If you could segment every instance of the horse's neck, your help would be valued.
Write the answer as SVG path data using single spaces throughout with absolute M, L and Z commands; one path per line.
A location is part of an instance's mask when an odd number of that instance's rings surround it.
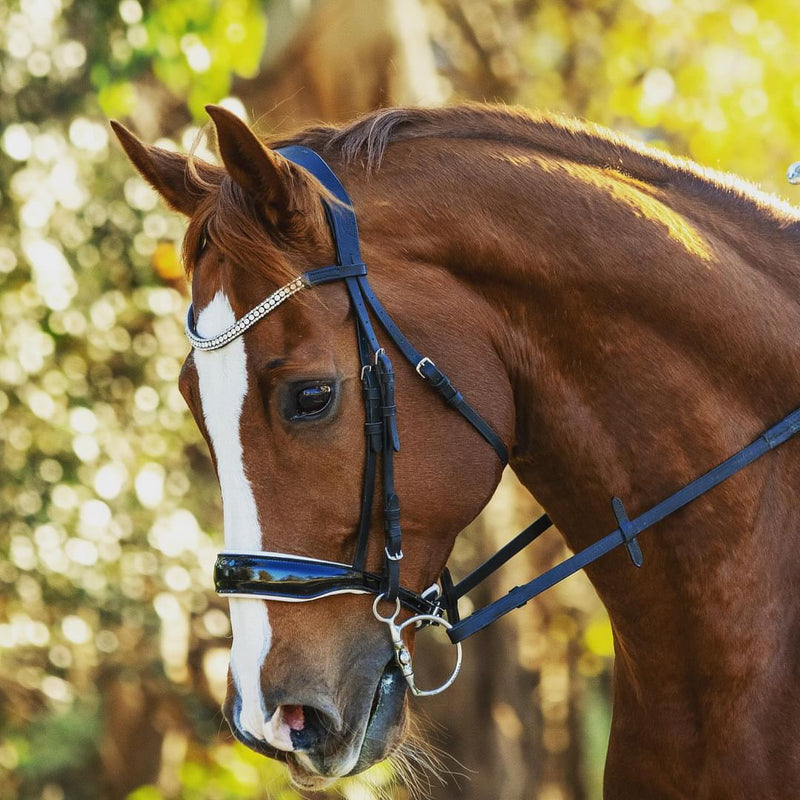
M 490 166 L 463 185 L 441 186 L 423 200 L 418 186 L 392 200 L 393 212 L 403 215 L 403 249 L 421 262 L 438 263 L 455 272 L 497 311 L 498 322 L 489 333 L 506 365 L 515 392 L 517 437 L 511 465 L 577 550 L 617 527 L 610 506 L 611 495 L 622 497 L 632 518 L 742 447 L 800 403 L 800 274 L 790 268 L 796 233 L 782 234 L 771 221 L 728 222 L 718 209 L 588 167 L 548 166 L 519 156 Z M 765 705 L 775 704 L 775 669 L 791 674 L 799 659 L 788 654 L 800 561 L 793 545 L 800 522 L 793 486 L 800 460 L 800 442 L 790 442 L 642 537 L 645 567 L 637 571 L 620 550 L 587 570 L 611 615 L 617 641 L 617 710 L 626 707 L 628 732 L 642 745 L 687 748 L 677 761 L 684 768 L 701 731 L 726 729 L 732 754 L 756 728 L 749 714 L 758 696 Z M 666 709 L 672 709 L 655 728 L 642 717 Z M 796 712 L 799 698 L 782 698 Z M 770 662 L 780 652 L 780 667 Z
M 770 238 L 763 237 L 757 265 L 720 237 L 727 224 L 708 211 L 716 232 L 666 215 L 662 226 L 612 197 L 581 220 L 565 216 L 551 220 L 558 238 L 532 240 L 525 252 L 515 253 L 520 279 L 505 299 L 513 327 L 506 352 L 515 380 L 519 440 L 514 468 L 555 520 L 573 547 L 584 547 L 617 526 L 609 506 L 611 495 L 623 497 L 632 518 L 729 456 L 800 403 L 800 307 L 795 275 L 785 275 L 787 264 L 769 260 Z M 617 735 L 612 746 L 609 780 L 629 785 L 635 769 L 619 743 L 633 737 L 638 751 L 674 749 L 674 780 L 690 782 L 705 770 L 720 770 L 737 792 L 775 766 L 753 754 L 752 744 L 794 735 L 799 698 L 785 693 L 796 669 L 794 607 L 800 560 L 794 543 L 800 523 L 794 487 L 800 460 L 800 442 L 792 442 L 641 538 L 645 567 L 636 571 L 622 550 L 595 565 L 589 573 L 609 610 L 617 637 Z M 716 754 L 694 748 L 714 736 L 725 742 Z M 764 718 L 773 720 L 781 712 L 780 734 Z M 585 190 L 576 187 L 575 209 Z

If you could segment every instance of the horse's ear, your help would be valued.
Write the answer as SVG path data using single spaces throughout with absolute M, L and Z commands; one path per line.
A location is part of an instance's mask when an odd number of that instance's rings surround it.
M 244 121 L 228 110 L 219 106 L 207 105 L 206 109 L 215 124 L 221 158 L 232 180 L 244 189 L 252 198 L 279 213 L 293 207 L 295 199 L 293 189 L 297 185 L 297 176 L 293 165 L 277 153 L 264 146 Z
M 111 120 L 110 124 L 130 160 L 140 173 L 173 209 L 189 216 L 193 214 L 205 193 L 201 185 L 204 173 L 208 173 L 208 178 L 215 168 L 210 164 L 193 158 L 194 171 L 190 171 L 188 156 L 145 144 L 119 122 Z

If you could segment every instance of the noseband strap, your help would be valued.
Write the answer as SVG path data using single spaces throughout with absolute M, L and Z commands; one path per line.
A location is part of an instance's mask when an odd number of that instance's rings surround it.
M 223 552 L 218 555 L 214 569 L 215 589 L 221 595 L 239 597 L 255 597 L 286 602 L 306 602 L 337 594 L 367 594 L 380 595 L 382 579 L 380 575 L 357 569 L 347 564 L 276 553 L 249 553 Z M 415 615 L 428 615 L 441 613 L 433 591 L 421 595 L 401 587 L 398 592 L 398 602 Z

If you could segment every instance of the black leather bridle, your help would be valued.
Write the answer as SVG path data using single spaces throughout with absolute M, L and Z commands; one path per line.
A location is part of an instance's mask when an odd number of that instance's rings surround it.
M 400 565 L 403 557 L 400 503 L 394 488 L 394 454 L 401 448 L 396 423 L 395 382 L 391 361 L 381 345 L 371 320 L 372 314 L 421 379 L 466 419 L 493 448 L 504 466 L 508 460 L 507 448 L 500 437 L 456 389 L 431 358 L 418 352 L 390 317 L 370 287 L 361 254 L 355 214 L 347 191 L 318 153 L 297 145 L 277 150 L 285 158 L 312 173 L 335 199 L 323 201 L 336 252 L 336 264 L 310 270 L 275 292 L 217 336 L 207 339 L 197 335 L 192 306 L 188 310 L 186 332 L 193 347 L 203 350 L 218 349 L 239 336 L 298 291 L 333 281 L 344 280 L 354 313 L 365 410 L 366 451 L 359 522 L 352 565 L 280 553 L 220 553 L 215 566 L 215 587 L 219 594 L 299 603 L 341 593 L 374 594 L 374 615 L 389 626 L 397 661 L 415 694 L 434 694 L 452 684 L 459 666 L 443 687 L 427 692 L 417 689 L 401 633 L 407 626 L 428 623 L 444 625 L 451 641 L 459 646 L 462 641 L 616 547 L 625 546 L 635 567 L 642 566 L 642 554 L 636 537 L 800 431 L 800 409 L 794 411 L 745 448 L 633 520 L 629 519 L 620 498 L 612 498 L 612 508 L 619 527 L 603 538 L 522 586 L 515 587 L 504 596 L 460 620 L 457 601 L 551 526 L 548 515 L 541 516 L 482 565 L 454 586 L 446 567 L 438 584 L 420 594 L 400 586 Z M 383 568 L 380 576 L 364 570 L 379 459 L 382 467 L 383 512 L 385 539 Z M 383 617 L 377 610 L 380 599 L 396 603 L 394 615 Z M 414 615 L 403 623 L 396 622 L 402 604 Z

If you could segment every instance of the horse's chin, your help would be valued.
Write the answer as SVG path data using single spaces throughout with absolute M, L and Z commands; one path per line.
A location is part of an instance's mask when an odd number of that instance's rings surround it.
M 399 743 L 405 730 L 405 697 L 407 684 L 398 666 L 393 661 L 388 664 L 379 681 L 358 759 L 349 774 L 357 774 L 389 756 Z
M 336 776 L 326 776 L 318 774 L 307 766 L 303 764 L 302 753 L 290 754 L 285 760 L 291 781 L 294 786 L 302 790 L 317 792 L 325 790 L 337 780 L 340 779 Z

